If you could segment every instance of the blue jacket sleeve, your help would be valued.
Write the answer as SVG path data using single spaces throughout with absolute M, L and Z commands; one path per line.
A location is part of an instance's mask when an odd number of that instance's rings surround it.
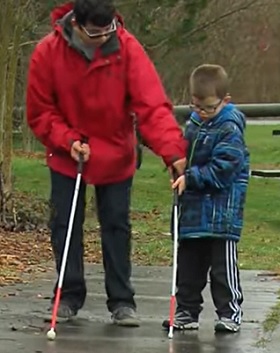
M 209 162 L 202 166 L 193 166 L 186 170 L 186 183 L 187 187 L 195 188 L 200 190 L 209 187 L 219 189 L 223 189 L 229 186 L 236 178 L 242 169 L 245 159 L 244 137 L 241 131 L 236 124 L 229 124 L 221 133 L 219 140 L 213 149 L 211 158 Z

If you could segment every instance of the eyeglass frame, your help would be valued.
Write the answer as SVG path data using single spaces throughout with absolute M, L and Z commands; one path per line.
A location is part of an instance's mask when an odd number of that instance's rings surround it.
M 207 114 L 214 114 L 223 101 L 223 99 L 220 99 L 220 101 L 214 105 L 207 106 L 212 108 L 208 109 L 205 107 L 199 107 L 199 106 L 192 103 L 193 102 L 189 103 L 189 107 L 191 111 L 194 111 L 203 112 Z
M 115 33 L 117 29 L 117 25 L 115 20 L 113 20 L 110 26 L 112 28 L 105 32 L 95 33 L 93 34 L 89 33 L 85 26 L 81 25 L 80 26 L 80 27 L 87 36 L 92 39 L 95 38 L 99 38 L 104 36 L 108 36 L 112 34 L 113 33 Z

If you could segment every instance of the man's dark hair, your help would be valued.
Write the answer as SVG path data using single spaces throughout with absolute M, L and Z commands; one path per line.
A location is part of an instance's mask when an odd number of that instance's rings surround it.
M 116 11 L 113 0 L 74 0 L 74 12 L 77 23 L 84 26 L 88 22 L 89 22 L 96 26 L 100 27 L 104 27 L 108 25 L 113 21 Z

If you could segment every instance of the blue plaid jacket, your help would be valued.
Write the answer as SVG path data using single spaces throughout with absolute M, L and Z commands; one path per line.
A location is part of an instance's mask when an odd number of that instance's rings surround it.
M 188 165 L 185 173 L 187 188 L 180 198 L 179 239 L 202 237 L 220 237 L 239 241 L 243 224 L 243 214 L 249 175 L 249 153 L 244 141 L 244 132 L 246 124 L 244 115 L 232 104 L 227 104 L 218 115 L 208 122 L 203 122 L 197 114 L 193 113 L 185 131 L 185 137 L 190 143 L 188 155 Z

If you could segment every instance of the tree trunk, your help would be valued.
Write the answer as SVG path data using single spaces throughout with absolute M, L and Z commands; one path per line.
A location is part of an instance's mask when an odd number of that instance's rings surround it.
M 22 28 L 22 23 L 23 7 L 19 5 L 17 1 L 9 0 L 3 0 L 1 6 L 3 11 L 1 15 L 0 24 L 0 35 L 1 39 L 0 48 L 0 221 L 6 223 L 6 214 L 12 212 L 11 191 L 12 193 L 12 176 L 11 172 L 12 166 L 13 137 L 12 133 L 13 125 L 12 123 L 16 75 L 17 71 L 18 53 Z
M 23 152 L 29 153 L 34 151 L 35 149 L 34 147 L 35 139 L 33 134 L 27 123 L 26 112 L 24 109 L 24 116 L 22 126 L 22 146 Z
M 6 111 L 7 98 L 6 89 L 7 76 L 9 57 L 9 53 L 8 49 L 10 41 L 10 26 L 13 26 L 12 22 L 9 26 L 8 20 L 11 16 L 12 10 L 12 4 L 8 0 L 1 4 L 3 11 L 1 15 L 0 22 L 0 35 L 1 39 L 0 48 L 0 213 L 1 221 L 5 220 L 6 202 L 8 198 L 9 192 L 7 185 L 11 184 L 7 180 L 9 173 L 6 169 L 7 165 L 4 161 L 6 153 L 5 141 L 6 115 L 5 117 Z

